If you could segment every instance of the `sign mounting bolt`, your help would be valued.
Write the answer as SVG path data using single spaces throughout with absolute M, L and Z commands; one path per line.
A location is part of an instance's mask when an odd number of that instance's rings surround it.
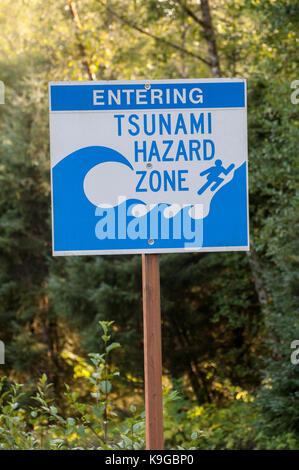
M 147 81 L 144 86 L 146 90 L 148 90 L 152 87 L 151 86 L 150 82 Z

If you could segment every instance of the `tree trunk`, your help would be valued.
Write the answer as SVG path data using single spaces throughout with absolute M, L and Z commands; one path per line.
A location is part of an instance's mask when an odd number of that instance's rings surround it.
M 208 389 L 203 376 L 196 363 L 190 354 L 185 352 L 190 349 L 190 344 L 188 340 L 187 336 L 174 319 L 170 314 L 167 317 L 175 338 L 176 338 L 180 347 L 185 354 L 187 358 L 188 368 L 187 374 L 189 378 L 192 388 L 198 402 L 198 403 L 202 403 L 204 401 L 211 401 Z
M 211 73 L 214 78 L 221 77 L 221 72 L 217 44 L 215 30 L 213 25 L 211 13 L 210 9 L 209 0 L 201 0 L 200 3 L 202 18 L 202 25 L 204 32 L 204 36 L 206 40 L 207 44 Z
M 254 243 L 252 238 L 250 242 L 250 247 L 251 251 L 247 252 L 249 263 L 251 270 L 254 282 L 255 290 L 262 310 L 264 310 L 267 304 L 267 293 L 264 281 L 261 276 L 261 269 L 259 261 L 254 248 Z
M 70 14 L 73 21 L 74 21 L 76 33 L 75 32 L 79 51 L 83 66 L 85 69 L 88 76 L 89 80 L 95 80 L 96 78 L 94 73 L 93 73 L 91 64 L 84 44 L 81 38 L 80 32 L 82 28 L 82 26 L 75 2 L 71 0 L 68 0 Z

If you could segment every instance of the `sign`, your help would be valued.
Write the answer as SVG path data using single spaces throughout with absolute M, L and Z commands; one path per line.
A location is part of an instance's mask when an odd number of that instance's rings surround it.
M 53 82 L 49 83 L 52 201 L 53 255 L 148 253 L 243 250 L 249 250 L 248 221 L 246 83 L 244 79 L 194 79 L 188 80 L 121 81 L 101 82 Z

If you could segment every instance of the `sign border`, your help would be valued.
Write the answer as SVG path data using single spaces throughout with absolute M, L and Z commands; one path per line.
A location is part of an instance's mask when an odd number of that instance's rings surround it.
M 246 146 L 245 151 L 246 157 L 246 189 L 247 211 L 247 245 L 237 246 L 198 247 L 186 248 L 154 248 L 142 249 L 90 250 L 60 251 L 54 249 L 54 225 L 53 202 L 53 187 L 51 158 L 51 138 L 50 141 L 50 166 L 51 188 L 51 197 L 52 253 L 53 256 L 72 256 L 105 255 L 156 254 L 179 253 L 223 252 L 245 251 L 246 252 L 250 251 L 249 209 L 248 159 L 248 144 L 247 89 L 247 80 L 242 77 L 236 77 L 232 78 L 214 78 L 166 79 L 122 80 L 81 81 L 48 81 L 49 110 L 49 118 L 51 114 L 72 113 L 100 113 L 115 112 L 115 110 L 101 110 L 97 109 L 93 110 L 56 111 L 52 111 L 51 106 L 51 86 L 56 86 L 75 85 L 79 86 L 86 85 L 114 85 L 119 84 L 123 85 L 136 84 L 146 84 L 189 83 L 213 83 L 222 82 L 229 83 L 233 82 L 244 83 L 244 107 L 222 108 L 215 108 L 215 111 L 220 110 L 242 110 L 246 111 L 245 116 L 246 127 L 245 132 L 245 138 Z M 167 108 L 167 111 L 177 111 L 177 108 Z M 50 135 L 51 135 L 51 119 L 49 119 Z M 202 108 L 199 110 L 205 110 L 212 108 Z M 185 111 L 192 108 L 184 108 Z M 141 112 L 143 108 L 139 108 Z M 161 109 L 156 109 L 161 112 Z

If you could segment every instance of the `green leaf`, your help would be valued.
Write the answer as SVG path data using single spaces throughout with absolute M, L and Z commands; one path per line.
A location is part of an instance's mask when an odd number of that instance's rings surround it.
M 107 322 L 103 321 L 99 321 L 99 323 L 103 330 L 105 335 L 107 335 L 108 331 L 107 324 Z
M 109 352 L 114 349 L 121 347 L 120 343 L 115 342 L 111 343 L 108 347 L 107 345 L 106 351 Z
M 136 433 L 143 428 L 144 424 L 144 423 L 145 422 L 141 421 L 136 423 L 133 425 L 133 432 Z
M 76 421 L 75 420 L 74 418 L 68 417 L 67 420 L 67 424 L 70 426 L 74 426 Z
M 100 378 L 101 374 L 98 372 L 94 372 L 96 373 L 92 373 L 92 377 L 96 378 Z
M 102 408 L 98 408 L 94 406 L 93 405 L 92 410 L 94 414 L 97 418 L 101 419 L 103 415 L 103 410 Z
M 44 384 L 47 382 L 47 376 L 44 372 L 40 380 L 40 382 Z
M 77 431 L 80 437 L 84 437 L 85 433 L 85 429 L 84 426 L 79 426 L 77 429 Z
M 103 380 L 105 381 L 101 381 L 99 385 L 99 389 L 104 393 L 108 393 L 110 392 L 112 387 L 111 383 L 107 380 Z

